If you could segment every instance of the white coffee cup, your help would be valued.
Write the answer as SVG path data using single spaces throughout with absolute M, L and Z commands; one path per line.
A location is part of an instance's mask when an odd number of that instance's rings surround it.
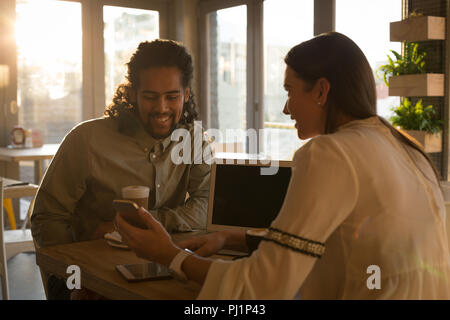
M 124 199 L 133 201 L 140 206 L 143 207 L 148 210 L 148 203 L 150 187 L 144 186 L 130 185 L 132 186 L 127 186 L 122 188 L 122 198 Z

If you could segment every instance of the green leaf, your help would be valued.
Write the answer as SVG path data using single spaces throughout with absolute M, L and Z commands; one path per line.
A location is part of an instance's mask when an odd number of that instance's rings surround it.
M 426 72 L 426 64 L 424 58 L 426 55 L 426 53 L 419 50 L 419 43 L 405 43 L 404 54 L 403 58 L 399 53 L 394 50 L 389 50 L 394 56 L 396 60 L 393 60 L 390 55 L 387 55 L 388 63 L 384 65 L 380 66 L 378 70 L 383 74 L 383 79 L 386 85 L 389 86 L 388 78 L 391 76 L 395 76 L 407 74 L 417 74 Z
M 395 56 L 397 60 L 402 60 L 402 56 L 400 54 L 393 50 L 390 50 L 394 55 Z
M 395 64 L 389 55 L 388 54 L 387 58 L 388 56 L 389 66 L 394 67 L 395 65 Z
M 406 130 L 421 130 L 426 131 L 432 133 L 436 133 L 441 131 L 443 121 L 436 117 L 436 112 L 432 105 L 423 106 L 423 100 L 420 98 L 414 106 L 408 98 L 404 98 L 399 106 L 391 109 L 395 113 L 389 119 L 393 125 L 398 126 Z

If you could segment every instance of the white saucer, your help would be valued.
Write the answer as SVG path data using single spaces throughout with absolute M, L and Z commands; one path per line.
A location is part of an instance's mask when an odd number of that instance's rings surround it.
M 104 236 L 105 239 L 110 240 L 117 242 L 122 242 L 122 238 L 120 234 L 116 231 L 114 231 L 110 233 L 106 233 Z
M 129 247 L 125 244 L 112 241 L 107 240 L 107 243 L 111 246 L 123 249 L 129 249 Z
M 129 249 L 129 247 L 125 244 L 122 242 L 122 238 L 120 234 L 116 231 L 114 231 L 110 233 L 106 233 L 104 236 L 105 239 L 107 239 L 107 243 L 111 246 L 124 249 Z

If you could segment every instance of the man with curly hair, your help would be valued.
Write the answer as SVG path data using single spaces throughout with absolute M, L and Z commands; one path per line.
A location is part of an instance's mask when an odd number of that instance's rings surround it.
M 104 117 L 83 122 L 75 127 L 64 139 L 45 175 L 36 198 L 32 219 L 32 231 L 35 241 L 41 246 L 46 246 L 102 238 L 104 234 L 114 230 L 113 220 L 115 213 L 111 200 L 121 198 L 121 188 L 130 185 L 144 185 L 150 188 L 148 208 L 154 217 L 162 223 L 169 232 L 205 229 L 209 191 L 210 165 L 197 161 L 198 155 L 193 154 L 191 163 L 175 164 L 171 156 L 178 142 L 171 139 L 172 132 L 176 129 L 183 129 L 190 133 L 192 150 L 194 150 L 194 120 L 198 117 L 191 85 L 193 74 L 192 58 L 181 44 L 167 39 L 141 43 L 129 61 L 126 82 L 118 86 L 113 101 L 106 109 Z M 68 298 L 69 294 L 64 282 L 51 276 L 48 282 L 49 298 Z M 201 138 L 202 152 L 209 144 Z

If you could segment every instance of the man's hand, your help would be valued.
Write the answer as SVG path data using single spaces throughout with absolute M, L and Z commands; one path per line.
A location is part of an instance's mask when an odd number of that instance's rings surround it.
M 226 244 L 226 233 L 220 232 L 216 232 L 210 234 L 193 237 L 184 241 L 183 241 L 176 244 L 182 248 L 187 248 L 193 251 L 200 256 L 207 257 L 212 255 L 216 253 L 220 250 L 224 248 Z
M 225 230 L 200 236 L 191 238 L 176 244 L 182 248 L 187 248 L 193 251 L 200 256 L 207 257 L 212 255 L 216 253 L 222 249 L 229 249 L 233 250 L 246 252 L 248 250 L 246 242 L 246 234 L 245 230 Z
M 96 229 L 93 233 L 91 237 L 91 240 L 94 240 L 103 238 L 106 233 L 113 232 L 115 229 L 114 223 L 111 221 L 109 222 L 104 222 L 99 224 Z

